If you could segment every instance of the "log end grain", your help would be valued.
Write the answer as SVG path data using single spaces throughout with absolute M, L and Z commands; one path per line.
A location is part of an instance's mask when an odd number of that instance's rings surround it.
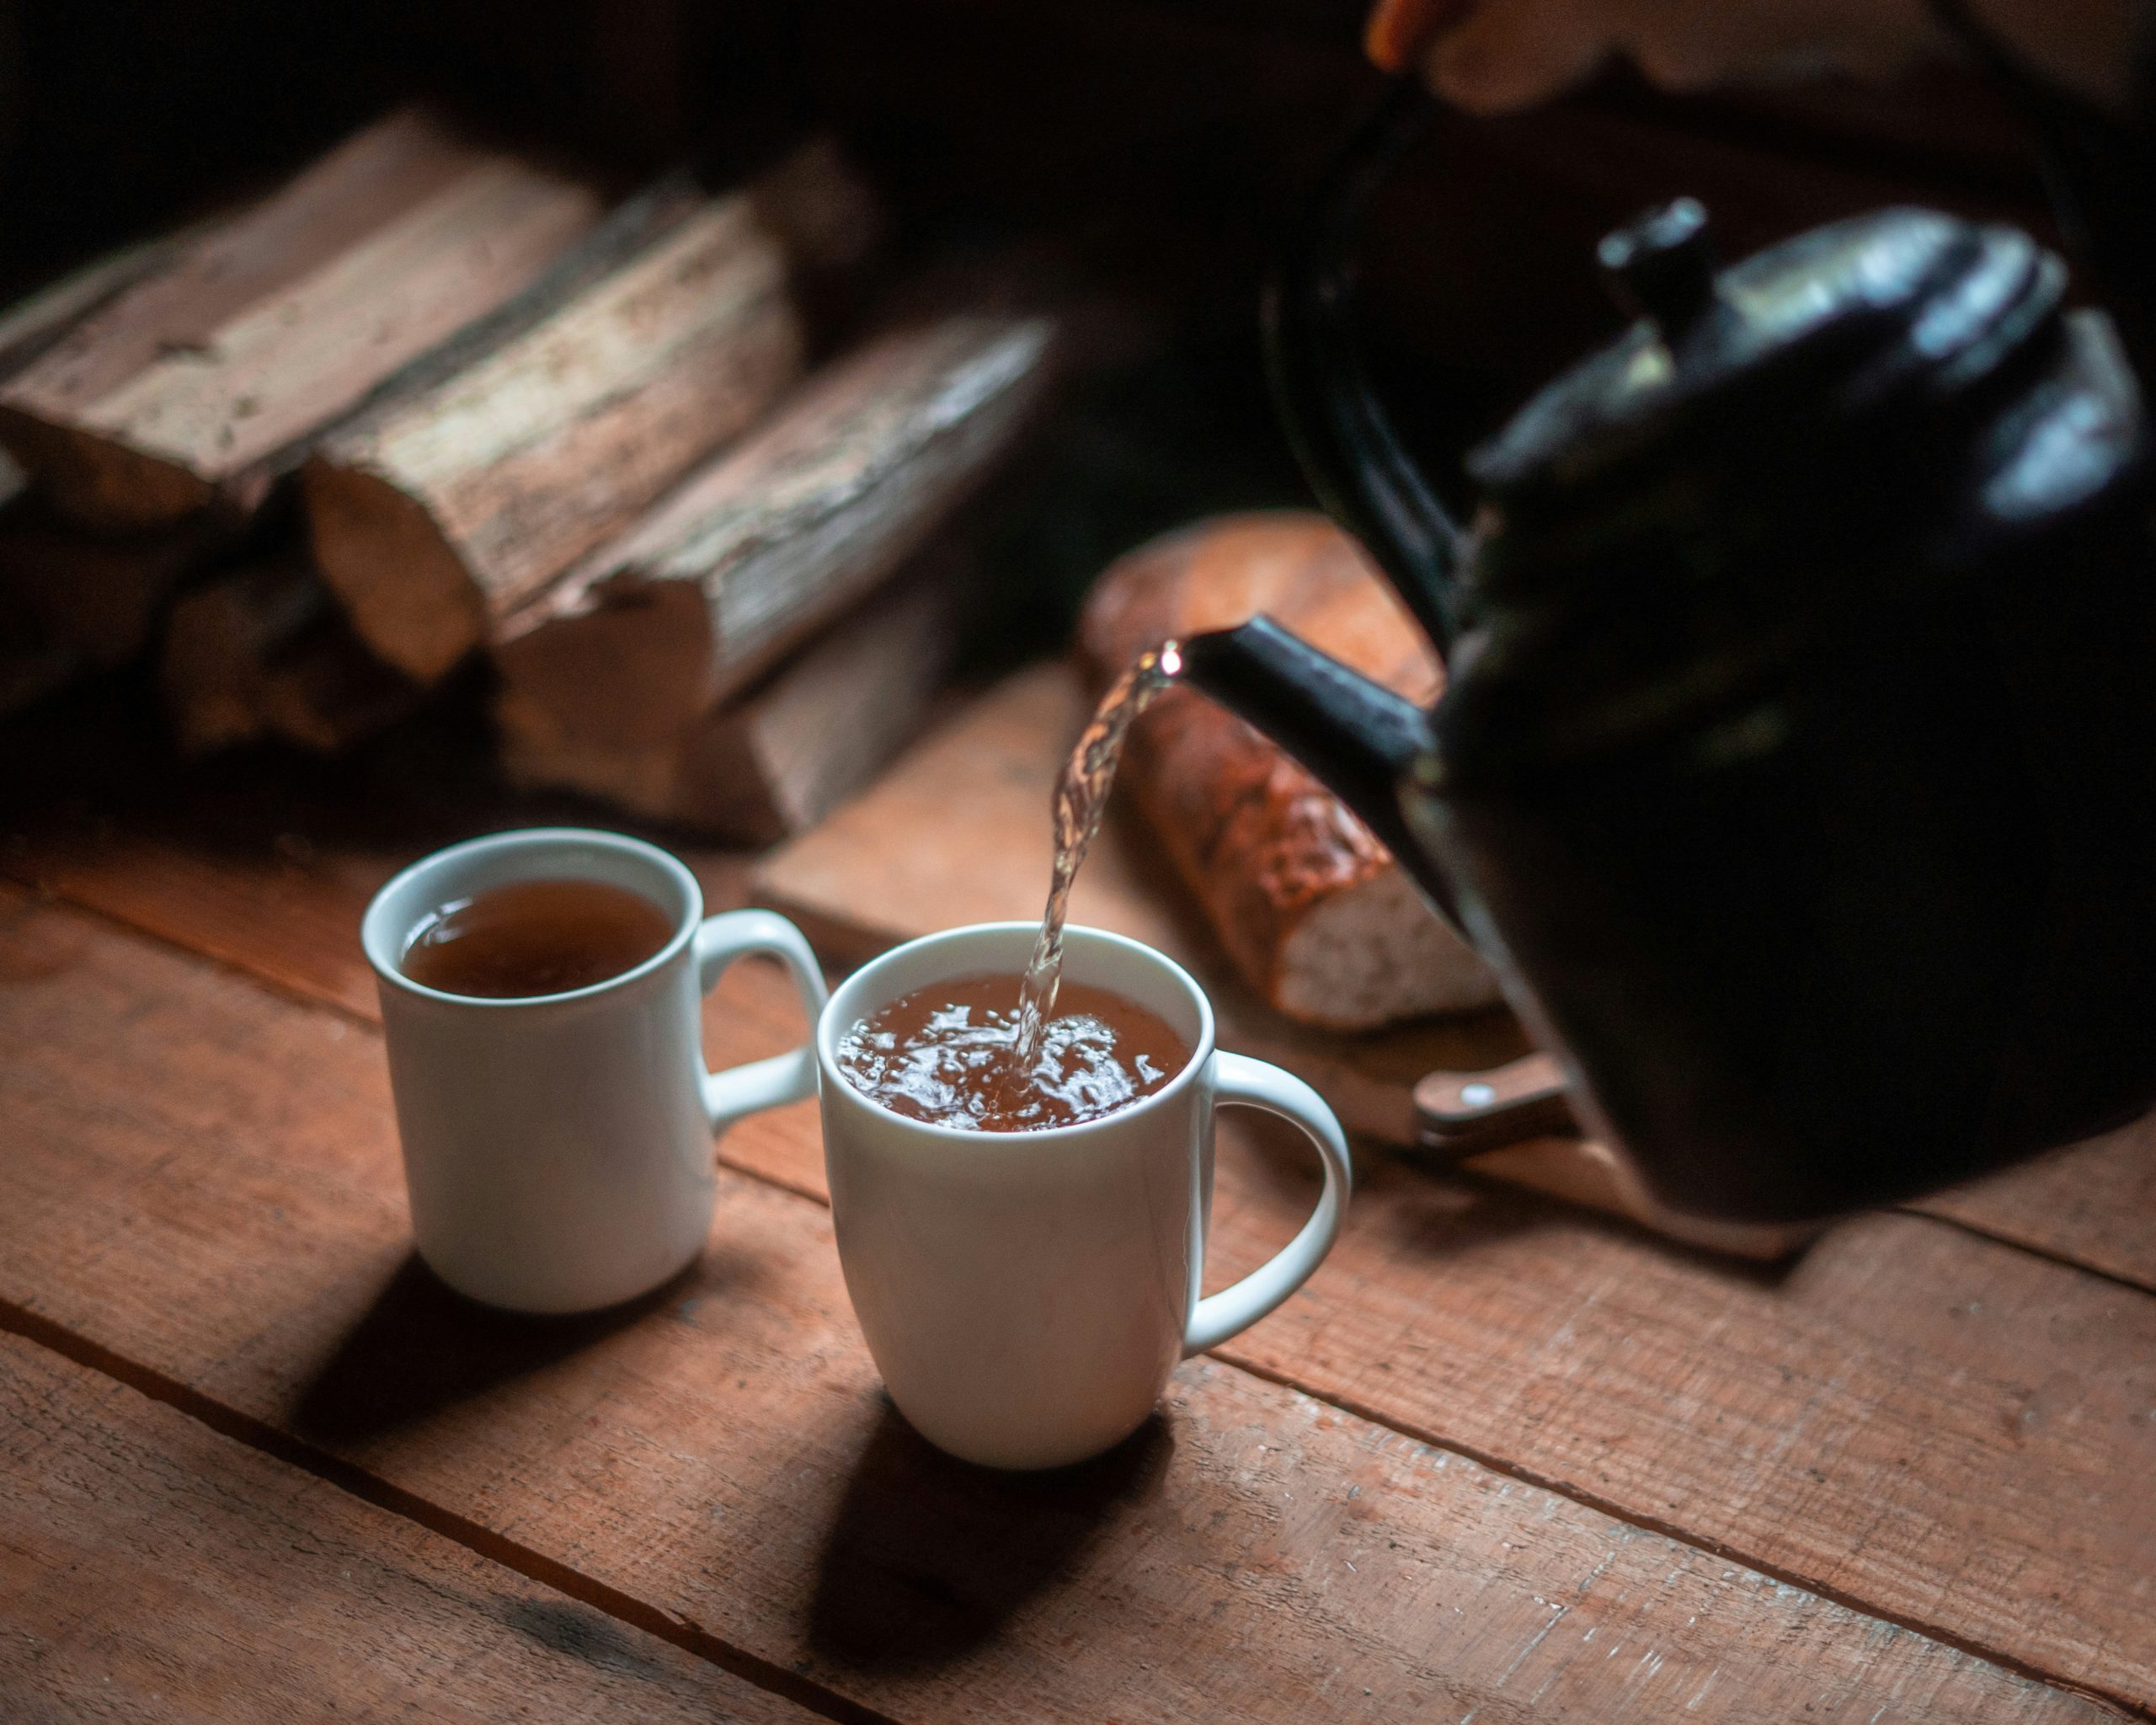
M 552 705 L 524 698 L 513 685 L 502 691 L 495 709 L 505 772 L 524 787 L 574 790 L 652 820 L 735 843 L 766 845 L 808 829 L 868 781 L 921 727 L 954 661 L 961 579 L 956 558 L 932 558 L 801 650 L 747 695 L 670 734 L 638 735 L 634 724 L 565 727 Z
M 409 676 L 431 681 L 476 644 L 501 639 L 509 615 L 539 599 L 577 560 L 618 534 L 690 468 L 751 426 L 798 380 L 808 337 L 798 296 L 803 276 L 846 256 L 874 224 L 859 206 L 867 195 L 827 147 L 807 148 L 741 192 L 685 200 L 663 187 L 622 207 L 503 317 L 453 344 L 454 365 L 434 360 L 328 439 L 309 458 L 302 480 L 316 557 L 371 649 Z M 403 550 L 394 570 L 381 559 Z
M 131 534 L 168 527 L 204 510 L 216 500 L 215 488 L 183 465 L 139 448 L 107 434 L 56 423 L 0 403 L 0 441 L 58 512 L 96 531 Z
M 101 529 L 135 528 L 174 521 L 213 499 L 235 515 L 251 514 L 308 441 L 414 360 L 520 291 L 600 216 L 595 189 L 463 140 L 408 109 L 389 116 L 330 152 L 270 197 L 173 248 L 147 275 L 99 306 L 4 386 L 1 434 L 63 513 Z
M 331 462 L 311 457 L 301 470 L 300 483 L 314 562 L 363 639 L 382 658 L 421 683 L 438 680 L 480 642 L 486 625 L 483 600 L 427 507 L 389 480 L 353 465 Z

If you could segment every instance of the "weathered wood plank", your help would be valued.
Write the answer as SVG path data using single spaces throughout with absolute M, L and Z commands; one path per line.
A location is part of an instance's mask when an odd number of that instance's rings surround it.
M 275 1722 L 328 1717 L 490 1722 L 504 1718 L 806 1721 L 814 1715 L 682 1651 L 241 1444 L 17 1336 L 0 1336 L 0 1713 L 18 1725 L 74 1720 Z
M 1383 1157 L 1369 1161 L 1334 1254 L 1297 1301 L 1218 1354 L 1425 1438 L 1464 1449 L 1649 1524 L 1670 1526 L 1796 1578 L 2148 1703 L 2156 1695 L 2156 1504 L 2138 1484 L 2156 1461 L 2156 1300 L 2009 1250 L 1970 1251 L 1977 1242 L 1913 1216 L 1867 1215 L 1843 1223 L 1780 1276 L 1689 1258 L 1626 1229 L 1467 1179 L 1436 1178 Z M 1299 1149 L 1273 1140 L 1271 1151 L 1224 1148 L 1208 1265 L 1216 1285 L 1254 1267 L 1289 1237 L 1315 1195 Z M 813 1195 L 825 1190 L 814 1114 L 803 1109 L 746 1122 L 722 1148 L 732 1165 Z
M 520 290 L 601 213 L 596 191 L 531 164 L 460 140 L 416 111 L 400 111 L 354 136 L 263 202 L 192 243 L 88 317 L 0 389 L 0 435 L 61 510 L 96 526 L 134 529 L 168 523 L 216 500 L 250 509 L 298 440 L 347 411 L 403 366 Z
M 2087 1267 L 2156 1291 L 2156 1114 L 2099 1138 L 1918 1202 L 1913 1208 Z
M 1907 1215 L 1869 1215 L 1843 1223 L 1780 1276 L 1687 1258 L 1629 1230 L 1473 1181 L 1430 1177 L 1387 1158 L 1368 1161 L 1340 1243 L 1299 1300 L 1219 1354 L 1325 1397 L 1840 1594 L 2108 1688 L 2146 1706 L 2156 1695 L 2156 1504 L 2139 1485 L 2156 1461 L 2156 1300 L 2089 1277 Z M 1289 1238 L 1315 1194 L 1298 1149 L 1224 1149 L 1208 1265 L 1216 1285 L 1254 1267 Z M 722 1147 L 728 1163 L 814 1195 L 825 1189 L 814 1115 L 799 1109 L 746 1122 Z
M 728 1179 L 711 1252 L 685 1279 L 637 1307 L 567 1326 L 497 1318 L 451 1299 L 410 1268 L 380 1051 L 371 1033 L 163 950 L 18 898 L 4 939 L 0 1033 L 24 1055 L 0 1069 L 13 1152 L 0 1164 L 0 1297 L 217 1401 L 277 1424 L 601 1583 L 899 1717 L 1534 1717 L 2096 1718 L 2102 1708 L 1744 1568 L 1212 1362 L 1179 1373 L 1165 1418 L 1099 1465 L 1050 1478 L 1010 1479 L 942 1462 L 887 1413 L 847 1311 L 823 1210 L 767 1186 Z
M 1629 1234 L 1460 1182 L 1438 1182 L 1378 1165 L 1369 1169 L 1341 1247 L 1297 1306 L 1230 1351 L 1230 1356 L 1650 1518 L 1666 1519 L 1761 1562 L 1962 1632 L 2065 1645 L 2059 1669 L 2078 1670 L 2112 1614 L 2146 1586 L 2147 1509 L 2115 1501 L 2145 1462 L 2151 1427 L 2133 1423 L 2146 1354 L 2111 1339 L 2108 1294 L 2064 1271 L 1943 1242 L 1931 1224 L 1872 1218 L 1841 1231 L 1783 1284 L 1688 1261 Z M 56 871 L 51 881 L 170 937 L 209 944 L 293 988 L 371 1011 L 371 986 L 345 933 L 366 895 L 360 880 L 339 889 L 337 912 L 301 911 L 324 897 L 322 872 L 267 868 L 253 883 L 229 879 L 227 865 L 174 854 Z M 1224 1165 L 1214 1245 L 1221 1274 L 1284 1240 L 1302 1194 L 1294 1176 L 1230 1157 Z M 729 977 L 707 1033 L 716 1058 L 747 1057 L 791 1044 L 794 1008 L 783 985 L 745 966 Z M 823 1190 L 813 1110 L 801 1108 L 745 1123 L 720 1148 L 729 1164 L 809 1194 Z M 2023 1566 L 2078 1573 L 2049 1617 L 2031 1626 L 2010 1593 L 1942 1588 L 1945 1576 Z M 1721 1386 L 1709 1444 L 1673 1413 L 1675 1385 Z M 2050 1407 L 2076 1373 L 2091 1386 L 2084 1418 L 2062 1423 Z M 2156 1654 L 2128 1633 L 2118 1658 L 2141 1685 Z M 1516 1357 L 1530 1338 L 1556 1335 L 1567 1343 L 1524 1373 Z M 1804 1447 L 1830 1460 L 1788 1464 L 1785 1433 L 1794 1423 L 1808 1431 Z M 2056 1359 L 2044 1323 L 2073 1330 L 2073 1359 Z M 1249 1351 L 1293 1322 L 1299 1339 L 1265 1354 Z M 1646 1348 L 1633 1338 L 1639 1312 L 1661 1313 Z M 1418 1363 L 1403 1365 L 1401 1338 L 1427 1334 Z M 1780 1477 L 1784 1463 L 1828 1475 Z M 2096 1578 L 2124 1571 L 2121 1593 Z

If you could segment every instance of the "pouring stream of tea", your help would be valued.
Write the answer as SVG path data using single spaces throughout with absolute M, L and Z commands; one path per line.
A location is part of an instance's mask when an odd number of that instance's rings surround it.
M 1177 643 L 1169 641 L 1141 654 L 1107 691 L 1061 772 L 1054 795 L 1053 814 L 1055 850 L 1051 885 L 1038 937 L 1022 980 L 1016 1055 L 1019 1071 L 1029 1073 L 1040 1058 L 1043 1034 L 1054 1013 L 1060 977 L 1064 932 L 1071 886 L 1102 823 L 1110 788 L 1129 726 L 1173 681 L 1182 669 Z

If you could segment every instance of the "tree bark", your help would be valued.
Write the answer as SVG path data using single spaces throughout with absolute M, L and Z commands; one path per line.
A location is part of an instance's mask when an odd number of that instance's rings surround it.
M 496 654 L 508 699 L 544 721 L 551 734 L 617 756 L 668 744 L 738 693 L 797 643 L 883 580 L 1017 443 L 1043 402 L 1067 342 L 1065 321 L 1047 312 L 961 309 L 910 321 L 868 341 L 826 367 L 765 427 L 691 478 L 627 532 L 588 556 L 558 584 L 506 620 Z
M 803 277 L 858 259 L 873 235 L 873 208 L 829 146 L 811 146 L 743 191 L 718 199 L 659 191 L 611 220 L 507 322 L 456 344 L 454 366 L 437 363 L 331 436 L 307 462 L 301 480 L 316 561 L 362 637 L 383 660 L 424 682 L 440 676 L 576 558 L 621 529 L 692 464 L 750 425 L 797 379 L 807 338 L 796 289 Z

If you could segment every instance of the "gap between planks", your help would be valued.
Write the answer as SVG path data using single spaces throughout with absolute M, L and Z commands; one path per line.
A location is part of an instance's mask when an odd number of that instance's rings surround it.
M 1542 1474 L 1493 1452 L 1422 1429 L 1358 1398 L 1333 1392 L 1321 1394 L 1262 1362 L 1236 1358 L 1231 1346 L 1213 1351 L 1213 1356 L 1252 1376 L 1309 1397 L 1433 1448 L 1448 1450 L 1505 1477 L 1574 1501 L 1618 1521 L 1742 1567 L 1871 1618 L 1951 1647 L 2030 1679 L 2115 1708 L 2133 1719 L 2156 1720 L 2156 1709 L 2143 1707 L 2129 1699 L 2076 1681 L 1940 1625 L 1927 1624 L 1911 1614 L 1887 1610 L 1851 1593 L 1745 1554 L 1722 1542 Z
M 193 1417 L 212 1429 L 264 1451 L 540 1583 L 664 1638 L 724 1669 L 835 1720 L 899 1722 L 725 1640 L 699 1626 L 569 1567 L 458 1514 L 14 1304 L 0 1299 L 0 1328 L 14 1332 Z M 1223 1366 L 1591 1510 L 1614 1521 L 1743 1567 L 1887 1626 L 1919 1635 L 2023 1677 L 2117 1710 L 2125 1717 L 2156 1721 L 2156 1711 L 1911 1611 L 1892 1607 L 1566 1481 L 1246 1354 L 1230 1343 L 1209 1355 Z M 0 899 L 65 903 L 72 912 L 235 978 L 304 1012 L 319 1012 L 381 1036 L 378 1022 L 343 1001 L 269 976 L 243 960 L 210 953 L 67 892 L 28 892 L 0 883 Z M 828 1211 L 828 1197 L 819 1190 L 721 1151 L 718 1164 L 769 1189 Z M 1911 1210 L 1908 1215 L 2143 1293 L 2137 1285 L 1954 1220 Z
M 901 1722 L 746 1651 L 696 1624 L 594 1579 L 483 1525 L 291 1435 L 5 1299 L 0 1299 L 0 1330 L 23 1338 L 196 1421 L 203 1426 L 451 1541 L 476 1555 L 688 1652 L 707 1663 L 841 1725 L 905 1725 Z
M 2156 1297 L 2156 1286 L 2134 1276 L 2094 1264 L 2066 1252 L 2006 1234 L 1961 1215 L 1936 1211 L 1913 1203 L 1888 1207 L 1890 1213 L 1934 1225 L 2000 1247 L 2009 1248 L 2037 1260 L 2116 1287 L 2122 1291 L 2148 1297 Z

